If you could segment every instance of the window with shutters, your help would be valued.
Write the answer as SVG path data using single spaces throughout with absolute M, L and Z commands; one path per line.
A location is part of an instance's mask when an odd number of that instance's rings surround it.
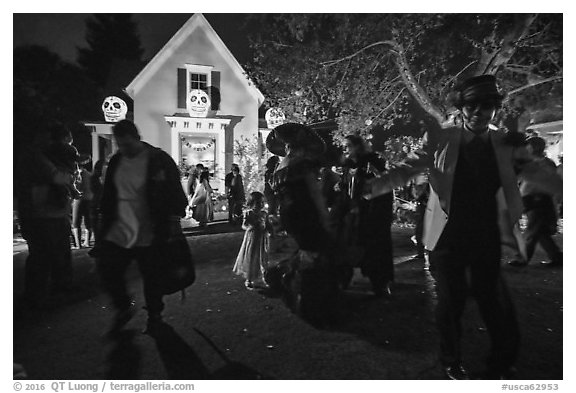
M 186 103 L 190 96 L 191 90 L 199 89 L 207 92 L 211 97 L 213 110 L 217 110 L 220 99 L 220 97 L 213 97 L 215 87 L 217 90 L 217 94 L 219 94 L 220 74 L 218 71 L 214 71 L 212 66 L 192 64 L 185 64 L 185 68 L 178 68 L 178 108 L 186 108 Z

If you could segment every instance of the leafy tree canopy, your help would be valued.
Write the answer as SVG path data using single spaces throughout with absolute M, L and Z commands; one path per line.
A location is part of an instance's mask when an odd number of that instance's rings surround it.
M 266 29 L 251 29 L 250 41 L 254 54 L 253 61 L 245 67 L 267 98 L 267 105 L 281 107 L 290 120 L 311 123 L 332 119 L 338 121 L 339 127 L 334 136 L 338 140 L 348 133 L 359 133 L 366 136 L 374 130 L 398 130 L 405 134 L 417 133 L 428 127 L 443 126 L 453 121 L 454 110 L 447 98 L 456 82 L 470 76 L 489 73 L 497 76 L 508 95 L 500 122 L 513 130 L 522 124 L 517 119 L 533 118 L 537 111 L 551 112 L 562 108 L 562 14 L 263 14 L 257 14 L 247 20 L 248 27 L 258 25 Z

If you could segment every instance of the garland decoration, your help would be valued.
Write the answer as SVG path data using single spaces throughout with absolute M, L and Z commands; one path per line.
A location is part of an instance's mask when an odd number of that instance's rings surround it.
M 204 151 L 209 149 L 215 145 L 216 139 L 214 138 L 211 139 L 210 142 L 206 143 L 191 143 L 185 140 L 187 139 L 181 136 L 181 140 L 186 147 L 191 149 L 195 151 Z

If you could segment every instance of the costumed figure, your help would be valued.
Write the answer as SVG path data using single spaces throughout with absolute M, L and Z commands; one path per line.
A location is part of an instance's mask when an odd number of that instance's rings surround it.
M 326 322 L 334 315 L 338 286 L 333 267 L 334 239 L 330 232 L 328 209 L 323 198 L 319 175 L 320 163 L 325 150 L 325 143 L 313 130 L 301 124 L 287 123 L 275 128 L 269 135 L 266 142 L 267 147 L 274 155 L 285 156 L 273 174 L 273 187 L 278 198 L 281 229 L 286 231 L 297 243 L 298 251 L 290 261 L 283 278 L 283 295 L 289 307 L 295 312 L 311 322 Z
M 359 135 L 348 135 L 345 139 L 346 158 L 344 162 L 342 177 L 337 185 L 339 192 L 337 205 L 331 213 L 336 220 L 339 234 L 339 242 L 346 245 L 347 257 L 352 265 L 360 267 L 363 275 L 369 277 L 375 296 L 390 295 L 390 284 L 393 280 L 394 275 L 391 234 L 393 195 L 388 193 L 369 200 L 362 198 L 364 189 L 368 181 L 386 169 L 386 162 L 375 153 L 370 151 L 365 142 Z M 343 281 L 345 287 L 349 283 Z M 351 274 L 347 275 L 350 280 Z

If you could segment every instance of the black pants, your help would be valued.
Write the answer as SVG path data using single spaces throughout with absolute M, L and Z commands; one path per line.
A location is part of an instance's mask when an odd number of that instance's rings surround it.
M 40 303 L 45 300 L 49 292 L 51 282 L 54 289 L 64 288 L 69 285 L 72 279 L 72 272 L 70 242 L 70 220 L 66 217 L 63 218 L 53 218 L 37 219 L 21 218 L 21 225 L 22 235 L 27 242 L 29 254 L 25 265 L 25 296 L 30 300 Z
M 118 246 L 111 242 L 103 241 L 101 246 L 100 255 L 97 260 L 97 264 L 102 283 L 106 290 L 109 294 L 116 309 L 120 311 L 127 310 L 130 306 L 131 298 L 128 293 L 125 275 L 128 267 L 133 260 L 136 260 L 143 280 L 143 288 L 147 311 L 149 316 L 159 316 L 163 310 L 164 306 L 162 299 L 162 294 L 158 287 L 156 279 L 161 268 L 161 265 L 155 256 L 154 247 L 138 247 L 131 249 L 126 249 Z
M 242 222 L 242 215 L 243 201 L 236 199 L 232 198 L 228 198 L 229 218 L 229 222 L 233 223 L 237 223 L 241 224 Z
M 469 293 L 476 299 L 492 343 L 491 353 L 488 359 L 488 369 L 494 371 L 506 371 L 516 360 L 519 343 L 519 331 L 514 307 L 512 303 L 504 280 L 500 273 L 500 246 L 498 241 L 478 242 L 468 247 L 445 247 L 429 252 L 430 266 L 436 281 L 438 301 L 436 312 L 436 319 L 440 337 L 442 363 L 446 366 L 461 364 L 461 319 Z
M 548 256 L 553 263 L 562 263 L 561 251 L 552 238 L 552 235 L 556 232 L 557 218 L 555 209 L 552 197 L 545 195 L 531 195 L 523 197 L 527 221 L 527 225 L 525 233 L 527 261 L 531 259 L 535 251 L 536 245 L 539 243 L 548 255 Z

